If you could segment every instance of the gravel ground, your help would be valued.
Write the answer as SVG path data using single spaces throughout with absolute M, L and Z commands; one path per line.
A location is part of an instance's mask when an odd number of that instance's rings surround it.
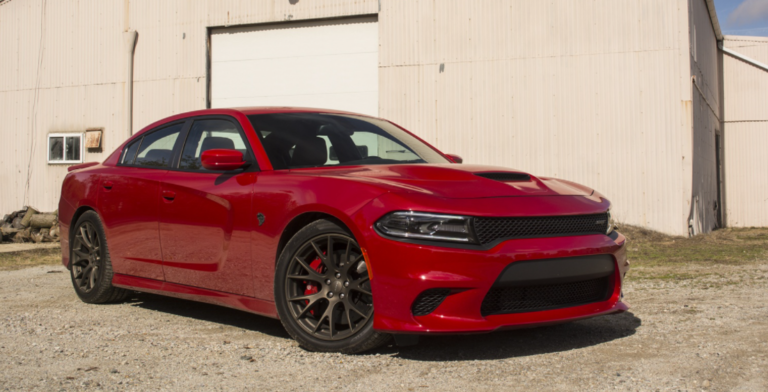
M 632 270 L 625 294 L 632 312 L 556 326 L 483 335 L 423 338 L 419 346 L 402 348 L 390 346 L 364 355 L 316 354 L 302 350 L 286 335 L 279 321 L 213 306 L 139 293 L 128 303 L 112 305 L 87 305 L 78 301 L 63 267 L 47 266 L 0 272 L 1 327 L 0 342 L 0 390 L 290 390 L 294 391 L 341 390 L 465 391 L 470 390 L 768 390 L 768 261 L 739 266 L 717 265 Z

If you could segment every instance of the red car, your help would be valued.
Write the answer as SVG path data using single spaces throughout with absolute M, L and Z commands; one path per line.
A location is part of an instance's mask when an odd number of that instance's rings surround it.
M 397 125 L 382 119 L 337 111 L 287 108 L 207 109 L 173 116 L 155 123 L 129 138 L 105 162 L 72 166 L 63 183 L 59 211 L 61 223 L 63 264 L 69 269 L 76 294 L 87 303 L 119 302 L 133 291 L 148 292 L 221 305 L 280 319 L 288 332 L 307 350 L 354 353 L 374 348 L 394 336 L 398 344 L 411 344 L 419 334 L 459 334 L 558 323 L 627 310 L 621 299 L 622 280 L 629 267 L 625 253 L 625 238 L 611 228 L 610 202 L 594 190 L 568 181 L 535 176 L 506 168 L 461 164 L 461 158 L 443 153 Z

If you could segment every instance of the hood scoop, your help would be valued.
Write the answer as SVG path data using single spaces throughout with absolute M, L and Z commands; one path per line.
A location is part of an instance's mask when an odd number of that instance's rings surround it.
M 531 180 L 530 175 L 524 173 L 504 172 L 488 172 L 484 173 L 475 173 L 475 175 L 489 179 L 502 182 L 526 182 Z

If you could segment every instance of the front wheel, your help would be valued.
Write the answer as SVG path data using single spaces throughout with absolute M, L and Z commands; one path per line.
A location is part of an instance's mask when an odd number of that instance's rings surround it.
M 388 341 L 389 335 L 373 331 L 373 298 L 367 269 L 360 246 L 351 235 L 335 223 L 325 220 L 320 220 L 312 223 L 301 230 L 290 240 L 279 258 L 275 278 L 275 296 L 278 313 L 284 326 L 291 336 L 303 347 L 311 351 L 329 351 L 349 353 L 357 353 L 377 347 Z

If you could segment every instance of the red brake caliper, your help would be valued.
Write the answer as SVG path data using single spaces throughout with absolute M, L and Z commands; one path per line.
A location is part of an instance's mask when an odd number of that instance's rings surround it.
M 305 295 L 309 295 L 313 294 L 318 293 L 319 289 L 317 283 L 309 281 L 310 282 L 306 282 L 306 287 L 304 293 Z M 310 267 L 317 272 L 322 274 L 323 265 L 319 256 L 310 263 Z M 305 305 L 309 305 L 309 300 L 305 300 Z M 314 310 L 310 310 L 310 312 L 314 317 Z

